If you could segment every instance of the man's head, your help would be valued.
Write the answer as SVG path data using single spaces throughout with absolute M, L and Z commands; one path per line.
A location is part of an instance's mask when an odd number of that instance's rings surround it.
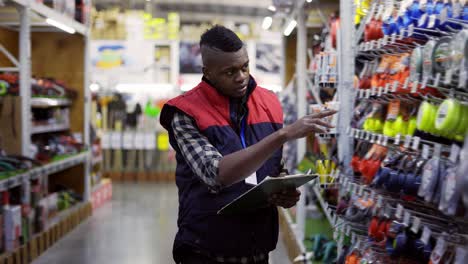
M 213 85 L 221 93 L 229 97 L 235 98 L 239 98 L 245 95 L 247 91 L 247 85 L 249 81 L 249 60 L 246 48 L 242 42 L 233 31 L 222 26 L 216 25 L 204 33 L 201 37 L 200 42 L 201 52 L 203 63 L 203 74 Z

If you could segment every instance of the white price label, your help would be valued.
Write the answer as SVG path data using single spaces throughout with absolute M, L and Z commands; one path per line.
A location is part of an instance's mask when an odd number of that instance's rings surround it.
M 365 140 L 369 141 L 371 136 L 371 134 L 369 132 L 365 131 Z
M 403 29 L 402 28 L 398 37 L 399 40 L 403 39 L 405 36 L 405 30 Z
M 414 217 L 413 219 L 412 228 L 411 226 L 411 231 L 417 234 L 419 231 L 421 222 L 420 218 L 416 217 Z
M 387 146 L 388 144 L 388 138 L 389 140 L 388 136 L 384 136 L 383 143 L 382 144 L 383 146 Z
M 363 98 L 364 96 L 365 90 L 363 89 L 359 89 L 359 93 L 358 98 Z
M 378 194 L 376 207 L 378 208 L 382 208 L 383 202 L 383 198 L 380 194 L 379 196 Z
M 400 204 L 398 204 L 397 207 L 396 211 L 395 216 L 397 219 L 401 219 L 403 215 L 402 216 L 403 212 L 403 208 L 404 209 L 402 205 Z
M 431 236 L 431 230 L 426 226 L 424 226 L 422 235 L 421 236 L 421 240 L 426 246 L 429 242 L 429 240 Z
M 410 147 L 411 139 L 412 139 L 410 135 L 406 135 L 405 137 L 404 148 L 408 149 Z
M 110 137 L 109 133 L 105 132 L 102 135 L 101 141 L 101 145 L 103 149 L 107 149 L 111 148 Z
M 423 144 L 422 154 L 422 158 L 424 159 L 428 159 L 430 154 L 430 146 L 425 144 Z
M 412 149 L 414 150 L 418 150 L 420 142 L 420 138 L 418 137 L 414 137 L 413 140 Z
M 394 81 L 393 84 L 391 91 L 391 92 L 395 93 L 396 92 L 399 85 L 399 81 Z
M 408 36 L 412 36 L 414 32 L 414 26 L 412 23 L 410 26 L 409 24 L 408 31 Z
M 376 91 L 377 87 L 372 87 L 371 90 L 371 96 L 375 96 L 376 95 Z
M 445 85 L 449 85 L 452 81 L 452 75 L 453 75 L 451 67 L 450 69 L 449 67 L 446 71 L 444 81 L 445 81 L 444 83 Z
M 391 41 L 390 39 L 391 43 L 395 43 L 397 35 L 396 37 L 396 33 L 395 33 L 391 35 Z
M 384 88 L 382 87 L 378 87 L 377 92 L 377 96 L 381 97 L 380 96 L 382 95 L 383 91 Z
M 383 93 L 386 94 L 388 93 L 391 85 L 390 83 L 386 83 Z
M 432 29 L 430 28 L 434 28 L 436 20 L 437 20 L 437 16 L 434 14 L 429 16 L 428 27 L 426 28 Z
M 403 224 L 408 227 L 410 223 L 410 219 L 411 215 L 410 215 L 409 211 L 405 211 L 404 214 L 403 220 Z
M 440 24 L 444 24 L 447 20 L 448 16 L 448 12 L 447 7 L 444 7 L 440 12 L 439 16 L 438 17 L 438 18 L 440 22 Z
M 395 145 L 399 145 L 401 136 L 400 134 L 397 134 L 395 138 L 394 143 Z
M 382 45 L 385 46 L 388 44 L 388 35 L 384 35 L 384 36 L 382 40 Z
M 416 81 L 415 80 L 412 84 L 412 86 L 411 93 L 415 93 L 417 92 L 419 83 Z
M 145 149 L 151 150 L 156 148 L 156 137 L 155 133 L 151 132 L 147 132 L 149 133 L 145 133 L 144 138 L 145 145 Z
M 460 153 L 460 149 L 461 150 L 459 146 L 455 144 L 452 144 L 450 153 L 449 160 L 454 163 L 456 163 Z
M 114 149 L 121 149 L 122 147 L 122 134 L 119 132 L 111 132 L 111 148 Z
M 437 72 L 434 82 L 434 86 L 439 86 L 441 75 L 440 71 L 438 74 Z
M 370 98 L 371 90 L 372 89 L 367 89 L 366 92 L 365 98 Z
M 409 84 L 410 78 L 406 78 L 403 86 L 403 87 L 401 88 L 406 90 L 407 89 Z
M 130 150 L 130 149 L 134 149 L 134 133 L 132 132 L 124 132 L 123 135 L 123 149 Z
M 381 134 L 378 135 L 377 144 L 382 145 L 382 141 L 383 137 Z
M 422 81 L 421 88 L 421 89 L 425 89 L 427 85 L 428 81 L 428 76 L 424 76 Z
M 145 146 L 144 141 L 144 133 L 138 132 L 136 132 L 134 138 L 134 145 L 135 149 L 144 149 Z

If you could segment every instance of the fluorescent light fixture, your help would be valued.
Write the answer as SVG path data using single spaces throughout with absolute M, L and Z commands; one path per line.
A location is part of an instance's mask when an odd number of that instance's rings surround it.
M 60 29 L 68 33 L 73 34 L 76 32 L 75 29 L 72 28 L 59 22 L 49 18 L 47 18 L 46 20 L 46 24 L 47 23 Z
M 90 88 L 91 93 L 92 92 L 96 92 L 98 91 L 100 87 L 99 84 L 95 83 L 92 83 L 89 88 Z
M 271 27 L 272 23 L 272 17 L 268 16 L 263 19 L 262 28 L 265 30 L 267 30 Z
M 292 32 L 296 26 L 297 25 L 297 21 L 293 19 L 294 20 L 291 20 L 285 29 L 283 33 L 285 36 L 289 36 Z
M 314 0 L 306 0 L 307 3 L 310 3 Z
M 270 10 L 272 12 L 276 12 L 277 9 L 276 8 L 274 5 L 270 5 L 268 8 L 268 10 Z

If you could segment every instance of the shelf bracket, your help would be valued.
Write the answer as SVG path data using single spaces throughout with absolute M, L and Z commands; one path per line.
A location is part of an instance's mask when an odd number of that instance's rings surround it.
M 19 65 L 19 61 L 4 47 L 1 43 L 0 45 L 0 52 L 4 54 L 15 67 L 16 68 L 16 72 Z M 6 67 L 5 69 L 7 69 Z

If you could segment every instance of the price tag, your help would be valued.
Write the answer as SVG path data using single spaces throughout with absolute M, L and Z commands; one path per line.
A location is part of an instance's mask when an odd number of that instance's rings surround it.
M 427 19 L 428 15 L 427 13 L 426 13 L 422 15 L 418 22 L 418 27 L 422 27 Z
M 389 140 L 388 136 L 386 136 L 384 135 L 383 143 L 382 144 L 383 146 L 387 146 L 388 144 L 388 138 Z
M 381 97 L 380 96 L 382 95 L 383 91 L 384 88 L 382 87 L 378 87 L 377 92 L 378 90 L 377 96 Z
M 449 85 L 452 81 L 452 69 L 450 68 L 449 67 L 446 71 L 445 77 L 444 79 L 444 83 L 445 85 Z
M 417 234 L 419 231 L 420 226 L 421 222 L 420 218 L 416 217 L 413 218 L 412 228 L 411 226 L 411 231 Z
M 391 40 L 390 41 L 391 43 L 395 43 L 397 37 L 396 33 L 395 33 L 391 35 Z
M 401 88 L 406 90 L 407 89 L 409 84 L 410 78 L 406 78 L 403 86 L 403 87 Z
M 114 149 L 121 149 L 122 147 L 122 134 L 119 132 L 111 132 L 111 148 Z
M 365 90 L 363 89 L 359 89 L 359 93 L 358 98 L 363 98 L 364 96 Z
M 134 137 L 135 142 L 134 144 L 136 149 L 141 149 L 139 150 L 145 149 L 145 133 L 141 132 L 137 132 L 135 135 L 135 139 Z
M 405 30 L 403 29 L 402 28 L 398 37 L 399 40 L 403 39 L 405 36 Z
M 392 209 L 389 204 L 386 204 L 385 206 L 384 215 L 386 218 L 390 218 L 391 216 Z
M 404 209 L 402 205 L 400 204 L 398 204 L 397 207 L 396 211 L 395 216 L 397 219 L 401 219 L 403 215 L 402 216 L 403 212 L 403 208 Z
M 377 142 L 376 143 L 380 145 L 382 145 L 382 141 L 383 137 L 380 133 L 378 136 Z
M 377 40 L 377 47 L 378 49 L 382 48 L 382 39 L 378 39 L 380 40 Z
M 408 28 L 408 36 L 412 36 L 414 32 L 414 25 L 412 24 L 410 24 Z
M 429 18 L 428 27 L 429 29 L 434 28 L 437 18 L 438 17 L 434 14 L 432 15 L 430 15 Z
M 154 133 L 152 132 L 147 132 L 149 133 L 145 133 L 144 136 L 145 149 L 150 150 L 155 149 L 156 147 L 156 137 Z
M 369 141 L 371 136 L 369 132 L 365 131 L 365 140 Z
M 383 198 L 380 194 L 379 196 L 378 194 L 376 207 L 378 208 L 382 208 L 383 202 Z
M 388 93 L 391 85 L 390 83 L 386 83 L 383 93 L 386 94 Z
M 399 145 L 401 136 L 400 134 L 397 134 L 395 138 L 394 144 L 397 145 Z
M 436 157 L 440 157 L 441 155 L 441 148 L 442 148 L 441 144 L 438 144 L 438 143 L 434 145 L 434 151 L 433 156 Z
M 375 42 L 375 40 L 374 42 L 373 40 L 369 42 L 369 50 L 373 50 L 375 45 L 374 46 Z
M 427 85 L 428 81 L 428 76 L 424 76 L 422 81 L 421 88 L 421 89 L 425 89 Z
M 420 84 L 416 81 L 415 80 L 412 84 L 411 93 L 416 93 L 418 89 L 418 84 Z
M 403 220 L 403 224 L 407 227 L 408 227 L 410 223 L 410 219 L 411 215 L 410 215 L 409 211 L 405 211 L 404 214 Z
M 459 158 L 460 150 L 461 150 L 459 146 L 455 144 L 452 144 L 450 153 L 449 160 L 454 163 L 458 162 L 457 161 L 458 156 Z
M 372 87 L 371 90 L 371 96 L 375 96 L 376 94 L 376 87 Z
M 406 135 L 405 137 L 404 148 L 408 149 L 410 146 L 411 141 L 411 137 L 410 135 Z
M 371 50 L 370 49 L 370 42 L 366 42 L 365 45 L 365 51 Z
M 111 147 L 110 141 L 110 137 L 109 133 L 105 132 L 102 134 L 101 143 L 101 147 L 104 149 L 110 149 Z
M 391 91 L 391 92 L 395 93 L 396 92 L 399 85 L 399 82 L 398 81 L 394 81 Z
M 366 91 L 365 99 L 366 98 L 370 98 L 371 90 L 372 89 L 368 89 L 364 91 Z
M 362 130 L 360 135 L 360 139 L 364 140 L 366 133 L 366 131 Z
M 430 152 L 430 148 L 429 145 L 427 145 L 423 144 L 422 154 L 422 158 L 424 159 L 428 159 L 429 157 Z
M 377 135 L 375 134 L 371 134 L 371 138 L 370 142 L 373 144 L 376 143 Z
M 431 236 L 431 230 L 426 226 L 424 226 L 422 235 L 421 236 L 421 240 L 426 246 L 429 242 L 429 240 Z
M 447 7 L 444 7 L 440 12 L 440 13 L 438 17 L 439 21 L 440 19 L 440 24 L 444 24 L 447 21 L 448 13 Z
M 388 35 L 384 35 L 384 36 L 382 40 L 382 45 L 385 46 L 388 44 Z
M 420 142 L 420 138 L 418 137 L 414 137 L 413 140 L 412 149 L 414 150 L 418 150 Z
M 439 71 L 436 75 L 434 82 L 434 86 L 439 86 L 441 75 L 441 74 Z
M 134 149 L 134 133 L 132 132 L 124 132 L 123 135 L 123 149 L 130 150 L 130 149 Z
M 364 192 L 364 186 L 362 185 L 360 185 L 358 190 L 358 194 L 357 192 L 358 196 L 362 196 Z

